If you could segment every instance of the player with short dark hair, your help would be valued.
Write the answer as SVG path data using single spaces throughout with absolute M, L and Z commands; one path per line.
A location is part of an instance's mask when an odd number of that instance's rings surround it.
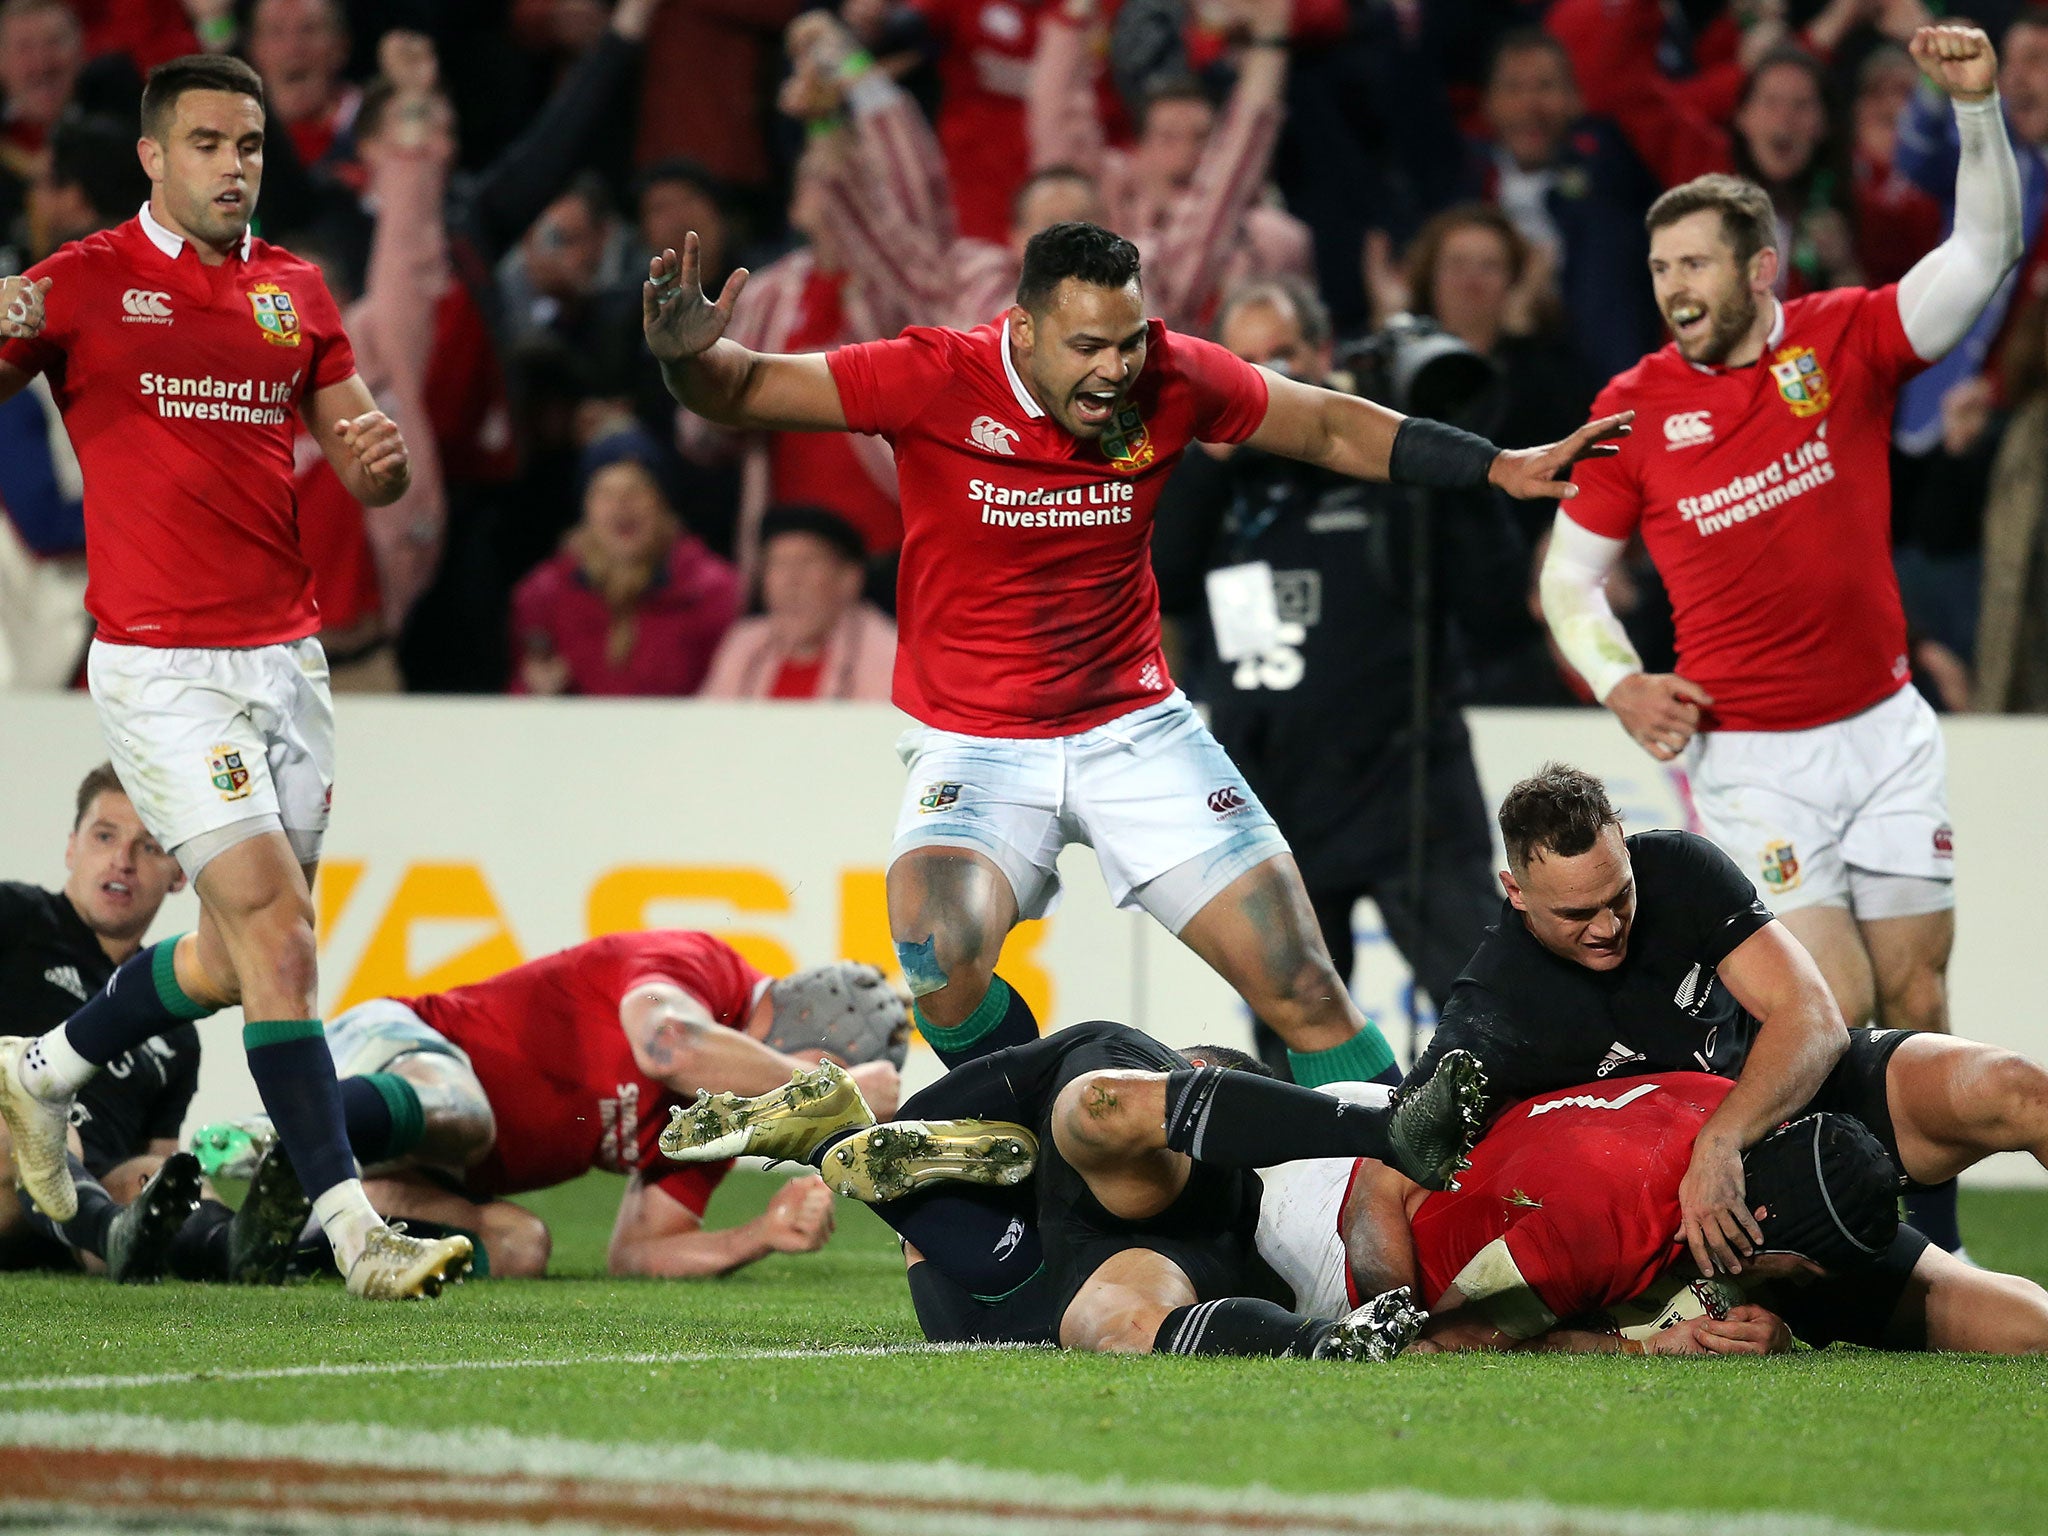
M 771 979 L 714 934 L 657 929 L 598 938 L 466 986 L 417 997 L 372 999 L 342 1013 L 326 1027 L 353 1150 L 367 1172 L 372 1200 L 383 1214 L 472 1234 L 495 1277 L 543 1274 L 552 1244 L 544 1222 L 506 1197 L 558 1185 L 597 1168 L 629 1176 L 607 1255 L 611 1273 L 679 1278 L 727 1273 L 773 1252 L 815 1252 L 832 1232 L 830 1194 L 815 1177 L 790 1181 L 758 1219 L 732 1228 L 706 1229 L 701 1218 L 729 1164 L 677 1167 L 662 1160 L 655 1143 L 671 1109 L 703 1091 L 762 1094 L 826 1054 L 851 1066 L 846 1079 L 851 1099 L 894 1113 L 909 1024 L 903 1004 L 874 967 L 842 962 Z M 204 1128 L 193 1139 L 204 1160 L 231 1173 L 249 1164 L 273 1133 L 261 1120 Z
M 1931 85 L 1950 96 L 1961 141 L 1953 230 L 1894 286 L 1832 289 L 1779 303 L 1778 216 L 1764 187 L 1729 175 L 1706 175 L 1665 192 L 1648 212 L 1650 278 L 1673 343 L 1610 381 L 1594 409 L 1638 408 L 1652 429 L 1579 477 L 1581 495 L 1558 513 L 1541 578 L 1542 608 L 1564 655 L 1639 744 L 1661 761 L 1683 755 L 1701 825 L 1739 864 L 1817 962 L 1847 1022 L 1947 1033 L 1946 971 L 1954 933 L 1953 844 L 1946 803 L 1944 748 L 1934 711 L 1912 686 L 1906 622 L 1891 555 L 1889 458 L 1895 406 L 1905 382 L 1961 342 L 2022 252 L 2021 183 L 1996 96 L 1996 54 L 1982 30 L 1955 25 L 1919 27 L 1910 50 Z M 1639 531 L 1672 598 L 1679 671 L 1649 676 L 1603 595 L 1606 576 Z M 1953 1187 L 1908 1206 L 1944 1246 L 1957 1247 Z M 1736 1189 L 1732 1146 L 1720 1148 L 1719 1200 Z
M 46 373 L 84 472 L 89 608 L 97 624 L 87 671 L 110 754 L 143 822 L 196 886 L 203 914 L 198 931 L 136 953 L 60 1027 L 31 1040 L 0 1037 L 0 1100 L 22 1186 L 53 1221 L 70 1221 L 78 1199 L 64 1156 L 65 1117 L 76 1093 L 114 1060 L 167 1028 L 240 1002 L 250 1068 L 353 1294 L 389 1299 L 431 1294 L 468 1262 L 464 1240 L 425 1242 L 392 1231 L 375 1214 L 356 1175 L 316 1011 L 317 951 L 311 893 L 334 785 L 332 709 L 311 570 L 301 547 L 293 485 L 295 417 L 302 416 L 341 482 L 360 502 L 388 506 L 409 488 L 409 466 L 400 429 L 375 408 L 319 270 L 252 234 L 267 130 L 262 82 L 245 63 L 201 55 L 159 65 L 144 87 L 139 151 L 151 197 L 133 220 L 61 249 L 23 276 L 0 281 L 0 399 Z
M 1215 968 L 1286 1041 L 1305 1079 L 1369 1077 L 1390 1067 L 1393 1055 L 1335 975 L 1285 840 L 1167 674 L 1147 547 L 1154 505 L 1172 466 L 1191 441 L 1242 442 L 1359 477 L 1450 487 L 1498 486 L 1519 497 L 1573 495 L 1562 476 L 1577 460 L 1609 451 L 1626 418 L 1597 421 L 1552 447 L 1504 452 L 1482 438 L 1251 366 L 1219 347 L 1147 320 L 1135 247 L 1093 224 L 1054 224 L 1029 241 L 1016 305 L 972 332 L 913 327 L 897 339 L 807 356 L 759 355 L 722 338 L 747 279 L 736 272 L 714 305 L 699 288 L 695 243 L 655 259 L 644 292 L 645 333 L 674 395 L 693 412 L 730 427 L 877 432 L 895 445 L 904 518 L 895 700 L 922 723 L 901 744 L 910 772 L 888 879 L 891 929 L 920 1030 L 949 1063 L 988 1043 L 1034 1040 L 1038 1022 L 995 970 L 1008 930 L 1053 908 L 1060 848 L 1079 840 L 1093 845 L 1118 905 L 1150 911 Z
M 1494 1106 L 1586 1083 L 1652 1072 L 1703 1071 L 1737 1079 L 1694 1138 L 1681 1195 L 1682 1227 L 1701 1274 L 1739 1274 L 1759 1234 L 1743 1195 L 1740 1153 L 1783 1122 L 1816 1110 L 1843 1111 L 1867 1125 L 1891 1157 L 1900 1185 L 1942 1183 L 1994 1151 L 2025 1151 L 2048 1163 L 2048 1069 L 2014 1053 L 1944 1035 L 1898 1030 L 1848 1030 L 1812 957 L 1761 902 L 1745 873 L 1709 839 L 1679 830 L 1625 834 L 1598 778 L 1555 763 L 1514 787 L 1503 802 L 1500 825 L 1510 853 L 1502 911 L 1443 1006 L 1438 1029 L 1410 1079 L 1418 1080 L 1444 1051 L 1468 1051 L 1484 1066 Z M 1736 1161 L 1732 1187 L 1721 1182 L 1729 1158 Z
M 267 1279 L 295 1241 L 307 1215 L 304 1199 L 283 1159 L 261 1172 L 238 1214 L 211 1197 L 190 1154 L 178 1152 L 177 1137 L 198 1082 L 200 1043 L 192 1024 L 180 1021 L 124 1053 L 82 1087 L 71 1108 L 67 1160 L 78 1195 L 78 1212 L 60 1225 L 17 1194 L 10 1136 L 0 1124 L 0 1266 L 76 1263 L 87 1255 L 117 1282 L 145 1282 L 168 1272 L 190 1279 Z M 0 883 L 0 995 L 23 1027 L 57 1027 L 136 952 L 166 897 L 184 888 L 185 874 L 142 824 L 111 764 L 100 764 L 82 778 L 65 853 L 67 880 L 59 892 L 24 883 Z

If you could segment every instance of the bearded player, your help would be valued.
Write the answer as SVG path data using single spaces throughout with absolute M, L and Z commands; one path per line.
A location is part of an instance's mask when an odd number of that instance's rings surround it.
M 1578 477 L 1582 494 L 1559 514 L 1541 581 L 1544 609 L 1562 650 L 1638 743 L 1662 762 L 1684 756 L 1701 821 L 1815 958 L 1848 1022 L 1947 1032 L 1946 968 L 1955 926 L 1943 745 L 1933 712 L 1910 683 L 1905 621 L 1890 556 L 1889 428 L 1900 385 L 1959 342 L 2021 253 L 2021 187 L 1995 93 L 1996 56 L 1975 27 L 1922 27 L 1911 52 L 1930 80 L 1952 97 L 1961 140 L 1953 232 L 1893 287 L 1826 291 L 1780 304 L 1776 213 L 1764 189 L 1731 176 L 1706 176 L 1666 192 L 1648 211 L 1651 278 L 1674 343 L 1610 382 L 1595 409 L 1637 409 L 1654 427 Z M 1679 672 L 1648 676 L 1602 594 L 1605 575 L 1639 530 L 1671 594 L 1676 614 Z M 1957 1248 L 1954 1184 L 1912 1197 L 1908 1211 L 1944 1247 Z
M 920 1031 L 949 1065 L 984 1047 L 1035 1040 L 1037 1021 L 995 971 L 1009 929 L 1053 907 L 1060 849 L 1076 841 L 1093 846 L 1117 904 L 1150 912 L 1213 966 L 1288 1043 L 1301 1081 L 1372 1077 L 1389 1069 L 1392 1051 L 1351 1001 L 1322 944 L 1298 871 L 1276 826 L 1166 673 L 1148 547 L 1154 504 L 1171 468 L 1191 441 L 1245 443 L 1351 476 L 1450 489 L 1495 485 L 1520 498 L 1576 494 L 1562 477 L 1575 461 L 1609 452 L 1627 417 L 1592 423 L 1559 445 L 1511 453 L 1458 430 L 1285 378 L 1146 318 L 1136 247 L 1094 224 L 1059 223 L 1028 243 L 1015 304 L 998 320 L 971 331 L 913 327 L 897 339 L 804 356 L 759 355 L 721 338 L 747 278 L 736 272 L 714 305 L 700 291 L 696 239 L 653 260 L 644 293 L 645 331 L 672 393 L 690 410 L 725 427 L 875 432 L 895 444 L 905 524 L 894 701 L 921 722 L 900 744 L 910 771 L 887 880 L 891 930 Z
M 59 1028 L 32 1040 L 0 1037 L 0 1098 L 22 1187 L 52 1221 L 70 1221 L 78 1206 L 63 1137 L 74 1094 L 107 1064 L 154 1036 L 239 1002 L 250 1069 L 352 1293 L 381 1299 L 431 1295 L 469 1262 L 466 1239 L 426 1242 L 391 1231 L 371 1207 L 349 1153 L 334 1076 L 316 1015 L 316 951 L 311 894 L 333 783 L 332 713 L 311 572 L 300 548 L 292 487 L 294 416 L 303 417 L 341 481 L 366 505 L 388 505 L 408 488 L 407 452 L 398 428 L 373 407 L 332 299 L 314 267 L 250 234 L 263 168 L 265 110 L 260 77 L 235 59 L 193 55 L 154 69 L 143 94 L 139 156 L 152 184 L 150 202 L 128 223 L 69 245 L 0 289 L 0 400 L 47 374 L 84 474 L 90 609 L 97 625 L 87 670 L 110 756 L 145 826 L 191 878 L 203 907 L 199 931 L 140 950 Z
M 893 1114 L 909 1025 L 902 1002 L 873 967 L 843 962 L 772 980 L 711 933 L 658 930 L 602 936 L 480 982 L 421 997 L 376 999 L 347 1010 L 326 1027 L 352 1149 L 369 1174 L 370 1197 L 383 1214 L 476 1235 L 492 1276 L 543 1274 L 551 1245 L 546 1225 L 506 1196 L 557 1186 L 597 1168 L 628 1176 L 607 1255 L 611 1274 L 680 1278 L 724 1274 L 774 1252 L 815 1252 L 832 1234 L 831 1195 L 816 1175 L 793 1180 L 774 1196 L 763 1216 L 733 1228 L 708 1229 L 701 1218 L 729 1163 L 674 1165 L 659 1156 L 655 1141 L 672 1108 L 705 1090 L 759 1095 L 827 1057 L 848 1064 L 849 1097 Z M 210 1171 L 233 1174 L 253 1165 L 272 1133 L 261 1120 L 201 1129 L 193 1144 Z

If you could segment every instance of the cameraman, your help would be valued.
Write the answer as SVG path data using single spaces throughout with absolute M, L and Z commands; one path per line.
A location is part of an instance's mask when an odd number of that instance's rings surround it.
M 1153 549 L 1163 607 L 1181 637 L 1179 667 L 1190 693 L 1208 706 L 1212 728 L 1290 841 L 1338 973 L 1349 978 L 1355 960 L 1351 910 L 1360 896 L 1372 896 L 1399 951 L 1432 998 L 1441 1001 L 1497 912 L 1488 821 L 1457 696 L 1468 654 L 1502 642 L 1520 617 L 1529 554 L 1514 521 L 1490 491 L 1428 498 L 1431 584 L 1427 821 L 1421 900 L 1410 887 L 1410 811 L 1414 657 L 1413 492 L 1352 480 L 1252 450 L 1204 447 L 1184 457 L 1158 506 Z M 1300 379 L 1350 388 L 1335 372 L 1328 312 L 1308 286 L 1292 278 L 1248 282 L 1225 299 L 1217 339 L 1238 356 Z M 1276 614 L 1278 625 L 1232 639 L 1227 611 Z M 1261 1055 L 1284 1062 L 1260 1024 Z

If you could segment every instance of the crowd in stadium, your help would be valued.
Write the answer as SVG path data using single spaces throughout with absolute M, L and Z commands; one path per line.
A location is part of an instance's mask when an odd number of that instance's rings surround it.
M 235 51 L 262 73 L 272 120 L 258 221 L 264 236 L 319 261 L 381 405 L 409 428 L 414 480 L 400 502 L 364 513 L 302 433 L 297 496 L 337 686 L 428 691 L 885 698 L 900 517 L 889 449 L 874 437 L 728 433 L 677 408 L 641 338 L 640 288 L 649 255 L 699 232 L 709 288 L 742 264 L 755 274 L 732 334 L 766 351 L 817 351 L 919 325 L 976 325 L 1007 306 L 1025 238 L 1063 218 L 1100 220 L 1139 242 L 1149 311 L 1270 363 L 1342 373 L 1362 340 L 1401 314 L 1427 317 L 1495 368 L 1471 421 L 1506 447 L 1549 442 L 1572 430 L 1602 383 L 1664 339 L 1645 273 L 1644 211 L 1660 190 L 1711 170 L 1739 170 L 1770 190 L 1781 234 L 1783 295 L 1896 280 L 1943 235 L 1957 149 L 1944 96 L 1921 84 L 1902 45 L 1931 17 L 1922 0 L 1203 0 L 846 1 L 837 18 L 780 0 L 524 0 L 504 10 L 349 0 L 6 0 L 0 7 L 0 276 L 132 215 L 148 191 L 133 148 L 141 73 L 177 54 Z M 1922 691 L 1942 709 L 2028 710 L 2048 702 L 2042 443 L 2048 440 L 2048 14 L 1995 0 L 1973 12 L 2001 40 L 2001 96 L 2022 169 L 2029 253 L 1960 348 L 1905 389 L 1894 430 L 1894 545 Z M 72 684 L 86 635 L 80 482 L 49 395 L 38 387 L 0 408 L 0 663 L 16 687 Z M 1446 691 L 1468 702 L 1563 703 L 1590 696 L 1549 645 L 1534 587 L 1549 506 L 1439 506 L 1481 558 L 1442 599 Z M 1224 536 L 1169 497 L 1156 552 L 1167 611 L 1179 615 L 1191 690 L 1203 680 L 1202 571 L 1227 559 Z M 1652 671 L 1670 663 L 1669 613 L 1649 562 L 1631 558 L 1610 579 L 1610 597 Z

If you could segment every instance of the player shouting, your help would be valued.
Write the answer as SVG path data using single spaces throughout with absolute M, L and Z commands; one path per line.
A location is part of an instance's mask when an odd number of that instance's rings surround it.
M 1778 303 L 1777 213 L 1762 187 L 1714 174 L 1669 190 L 1649 210 L 1651 278 L 1674 343 L 1611 381 L 1594 408 L 1641 412 L 1652 428 L 1580 476 L 1581 495 L 1559 514 L 1542 577 L 1543 606 L 1562 650 L 1634 738 L 1661 761 L 1685 755 L 1701 820 L 1818 962 L 1846 1019 L 1914 1030 L 1948 1030 L 1945 971 L 1953 940 L 1952 838 L 1945 805 L 1944 748 L 1932 710 L 1910 685 L 1905 621 L 1890 555 L 1889 428 L 1901 383 L 1958 344 L 2021 252 L 2021 187 L 1995 94 L 1996 58 L 1985 33 L 1968 26 L 1921 27 L 1911 51 L 1925 74 L 1952 97 L 1961 140 L 1953 232 L 1893 287 L 1836 290 Z M 1677 622 L 1679 673 L 1648 676 L 1602 594 L 1604 577 L 1638 529 L 1670 590 Z M 1956 1247 L 1953 1187 L 1911 1204 L 1915 1221 L 1946 1246 Z
M 52 1220 L 69 1220 L 77 1205 L 63 1137 L 72 1096 L 108 1062 L 174 1025 L 240 1002 L 250 1070 L 353 1294 L 384 1299 L 431 1294 L 469 1263 L 466 1239 L 423 1242 L 391 1231 L 368 1203 L 350 1155 L 332 1066 L 316 1014 L 316 951 L 311 894 L 334 779 L 332 714 L 310 569 L 300 549 L 293 491 L 293 415 L 302 414 L 341 481 L 366 505 L 390 504 L 410 483 L 404 441 L 361 383 L 335 305 L 315 268 L 250 234 L 263 168 L 265 109 L 260 78 L 233 58 L 189 56 L 154 69 L 143 94 L 139 152 L 153 191 L 132 221 L 64 248 L 0 290 L 0 400 L 47 373 L 85 477 L 90 610 L 98 625 L 87 671 L 111 758 L 144 824 L 192 878 L 203 908 L 199 931 L 139 951 L 60 1028 L 31 1041 L 0 1037 L 0 1098 L 22 1187 Z
M 1171 468 L 1191 441 L 1244 443 L 1357 477 L 1455 489 L 1494 484 L 1519 498 L 1575 494 L 1562 477 L 1576 460 L 1609 452 L 1627 417 L 1592 423 L 1561 444 L 1513 453 L 1437 422 L 1405 418 L 1367 401 L 1292 381 L 1146 319 L 1136 247 L 1091 223 L 1059 223 L 1027 244 L 1016 303 L 998 320 L 970 331 L 914 327 L 897 339 L 808 356 L 759 355 L 722 338 L 746 278 L 737 272 L 714 305 L 700 291 L 695 238 L 654 260 L 645 290 L 645 330 L 673 394 L 692 411 L 729 427 L 876 432 L 895 445 L 904 517 L 894 701 L 922 722 L 901 744 L 910 772 L 887 881 L 891 929 L 920 1030 L 949 1063 L 986 1046 L 1036 1039 L 1036 1021 L 994 971 L 1009 928 L 1053 907 L 1058 853 L 1073 841 L 1093 846 L 1118 905 L 1149 911 L 1216 969 L 1291 1046 L 1303 1081 L 1371 1077 L 1389 1068 L 1392 1051 L 1358 1011 L 1331 965 L 1286 841 L 1166 673 L 1148 548 L 1154 504 Z

